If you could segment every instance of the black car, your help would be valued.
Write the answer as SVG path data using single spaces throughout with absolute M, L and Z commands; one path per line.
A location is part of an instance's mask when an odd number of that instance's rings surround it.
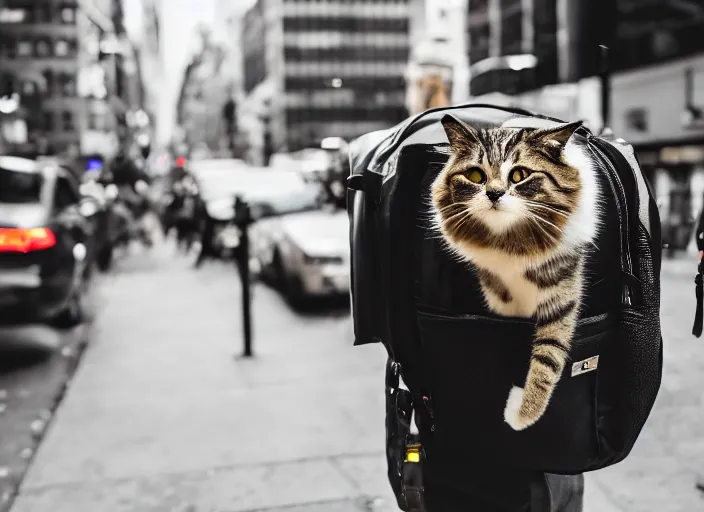
M 56 165 L 41 164 L 32 160 L 14 157 L 0 156 L 0 325 L 19 325 L 31 323 L 50 323 L 68 327 L 82 322 L 84 318 L 84 295 L 92 264 L 89 252 L 94 224 L 90 218 L 99 209 L 91 199 L 82 199 L 75 179 L 64 169 Z

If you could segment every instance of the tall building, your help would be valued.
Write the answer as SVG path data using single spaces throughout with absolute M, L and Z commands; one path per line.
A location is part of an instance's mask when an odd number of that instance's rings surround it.
M 557 0 L 469 0 L 467 32 L 469 41 L 470 93 L 475 96 L 498 92 L 511 95 L 558 82 L 558 51 Z
M 310 0 L 259 0 L 245 15 L 242 34 L 244 77 L 247 110 L 242 113 L 253 133 L 250 142 L 264 162 L 272 152 L 294 151 L 308 147 L 318 147 L 322 139 L 329 136 L 338 136 L 349 140 L 369 131 L 388 127 L 403 120 L 407 114 L 405 106 L 405 73 L 410 50 L 409 33 L 410 17 L 409 0 L 336 0 L 325 2 Z M 254 127 L 258 118 L 260 129 Z
M 225 133 L 222 109 L 231 93 L 231 87 L 223 67 L 226 59 L 226 51 L 221 41 L 214 37 L 210 27 L 201 26 L 196 29 L 196 50 L 185 68 L 176 108 L 177 122 L 184 136 L 184 141 L 192 152 L 211 155 L 219 153 L 223 146 Z
M 132 110 L 136 111 L 143 110 L 139 115 L 143 121 L 149 121 L 148 132 L 152 139 L 156 139 L 160 129 L 158 114 L 160 110 L 163 93 L 165 70 L 162 55 L 162 0 L 140 0 L 136 2 L 124 2 L 125 16 L 131 23 L 125 23 L 129 37 L 133 47 L 133 53 L 138 80 L 134 81 L 137 88 L 132 94 Z
M 117 38 L 114 24 L 115 4 L 112 0 L 98 0 L 79 2 L 67 2 L 55 0 L 5 0 L 0 9 L 0 93 L 16 92 L 20 99 L 20 108 L 12 114 L 0 114 L 0 144 L 5 152 L 30 156 L 58 154 L 77 156 L 97 153 L 108 156 L 115 148 L 115 106 L 108 100 L 121 92 L 116 79 L 121 71 L 121 63 L 116 61 L 115 52 L 119 51 L 120 42 Z M 27 128 L 17 130 L 18 125 Z

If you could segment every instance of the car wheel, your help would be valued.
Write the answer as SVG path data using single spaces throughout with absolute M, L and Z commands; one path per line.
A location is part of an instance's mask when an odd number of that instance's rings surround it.
M 96 257 L 96 263 L 98 267 L 101 272 L 106 272 L 110 270 L 112 266 L 114 253 L 114 249 L 112 244 L 105 244 L 99 251 Z
M 56 318 L 54 324 L 59 328 L 72 328 L 84 322 L 86 315 L 83 299 L 83 294 L 82 290 L 77 290 L 71 296 L 66 307 Z
M 287 301 L 292 307 L 297 308 L 302 307 L 306 301 L 307 298 L 303 284 L 299 276 L 295 275 L 291 275 L 286 278 L 285 287 L 283 292 Z
M 270 267 L 266 273 L 271 279 L 272 283 L 275 287 L 281 291 L 284 291 L 286 284 L 286 279 L 285 272 L 279 251 L 276 249 L 272 257 L 272 261 Z

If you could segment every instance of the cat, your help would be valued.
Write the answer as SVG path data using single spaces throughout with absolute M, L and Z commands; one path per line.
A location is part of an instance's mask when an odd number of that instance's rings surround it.
M 476 130 L 448 113 L 441 121 L 450 144 L 450 157 L 430 188 L 435 224 L 448 248 L 475 269 L 487 307 L 501 316 L 536 318 L 536 327 L 525 388 L 514 386 L 509 393 L 504 412 L 504 421 L 516 431 L 524 430 L 537 422 L 545 412 L 568 358 L 582 297 L 585 248 L 595 239 L 599 222 L 598 188 L 595 167 L 585 151 L 571 137 L 582 123 L 574 122 L 547 129 L 499 128 Z

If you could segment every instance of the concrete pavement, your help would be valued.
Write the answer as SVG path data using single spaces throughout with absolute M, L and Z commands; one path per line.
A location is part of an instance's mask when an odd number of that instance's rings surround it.
M 95 322 L 93 339 L 69 391 L 24 482 L 12 512 L 188 512 L 273 510 L 279 508 L 300 512 L 395 511 L 387 482 L 384 458 L 383 381 L 384 351 L 378 346 L 353 348 L 348 317 L 304 316 L 292 313 L 275 293 L 262 287 L 255 288 L 255 360 L 234 359 L 241 351 L 239 288 L 234 270 L 219 263 L 208 264 L 196 273 L 182 256 L 172 255 L 168 245 L 121 263 L 122 271 L 105 280 L 111 302 Z M 692 267 L 675 261 L 664 269 L 663 311 L 666 335 L 666 374 L 661 397 L 641 441 L 627 462 L 589 477 L 586 512 L 691 512 L 704 509 L 704 502 L 694 488 L 695 472 L 704 473 L 701 394 L 704 347 L 688 335 L 693 317 Z

